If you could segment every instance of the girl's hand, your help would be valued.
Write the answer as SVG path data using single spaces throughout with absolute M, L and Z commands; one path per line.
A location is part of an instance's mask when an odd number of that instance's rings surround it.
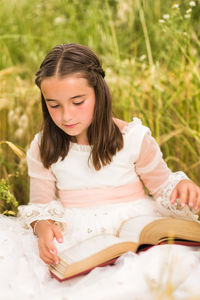
M 185 207 L 186 204 L 188 204 L 188 206 L 197 210 L 200 208 L 200 189 L 194 182 L 190 180 L 184 179 L 185 180 L 181 180 L 175 187 L 170 197 L 171 203 L 172 204 L 174 204 L 178 197 L 181 201 L 181 206 L 184 207 Z
M 55 237 L 57 241 L 61 243 L 63 242 L 63 238 L 60 227 L 57 225 L 53 223 L 49 224 L 46 220 L 42 220 L 37 224 L 36 231 L 38 238 L 38 245 L 40 257 L 46 264 L 58 264 L 59 260 L 57 256 L 57 250 L 55 246 L 54 245 L 53 240 Z

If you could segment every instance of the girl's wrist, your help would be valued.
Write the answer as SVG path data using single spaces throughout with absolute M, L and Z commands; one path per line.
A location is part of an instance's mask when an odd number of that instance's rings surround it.
M 44 222 L 48 223 L 50 225 L 54 224 L 54 221 L 52 220 L 36 220 L 33 225 L 33 227 L 32 225 L 34 236 L 35 234 L 38 238 L 37 228 L 39 223 Z

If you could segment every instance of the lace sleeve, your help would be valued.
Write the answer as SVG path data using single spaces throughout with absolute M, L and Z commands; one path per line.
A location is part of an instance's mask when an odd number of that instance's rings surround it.
M 66 225 L 64 215 L 64 210 L 61 204 L 61 203 L 56 200 L 54 200 L 49 203 L 45 204 L 44 203 L 40 204 L 30 203 L 27 205 L 23 205 L 19 206 L 18 213 L 19 220 L 20 220 L 23 227 L 27 229 L 32 227 L 30 225 L 33 221 L 39 220 L 45 220 L 50 219 L 58 222 L 63 230 L 67 229 L 66 228 Z
M 18 218 L 21 222 L 23 227 L 30 228 L 31 223 L 36 220 L 42 220 L 51 219 L 60 223 L 60 224 L 63 229 L 67 226 L 65 224 L 64 213 L 64 209 L 59 200 L 56 200 L 56 179 L 52 173 L 51 169 L 46 169 L 43 165 L 40 158 L 39 149 L 39 137 L 40 136 L 36 135 L 27 153 L 28 172 L 30 177 L 30 201 L 28 205 L 23 205 L 19 206 Z
M 187 205 L 183 208 L 181 205 L 181 203 L 180 199 L 176 199 L 178 200 L 173 204 L 170 203 L 170 195 L 177 183 L 183 179 L 188 179 L 186 175 L 182 172 L 180 171 L 171 174 L 168 179 L 163 186 L 162 190 L 158 195 L 156 199 L 158 206 L 159 211 L 164 215 L 166 216 L 177 217 L 185 219 L 193 220 L 197 221 L 199 217 L 196 211 Z
M 141 151 L 135 165 L 137 173 L 151 194 L 155 199 L 158 204 L 158 208 L 160 212 L 164 215 L 169 216 L 197 220 L 199 215 L 195 215 L 195 212 L 186 205 L 183 209 L 180 205 L 179 198 L 175 204 L 170 204 L 170 196 L 172 192 L 175 187 L 180 181 L 184 179 L 188 179 L 184 172 L 172 172 L 164 161 L 162 157 L 162 153 L 158 145 L 153 137 L 148 133 L 144 137 L 141 148 Z

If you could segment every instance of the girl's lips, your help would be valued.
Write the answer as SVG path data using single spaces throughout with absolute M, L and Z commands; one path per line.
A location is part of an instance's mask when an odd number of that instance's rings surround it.
M 76 123 L 77 124 L 65 125 L 64 126 L 68 128 L 73 128 L 78 124 Z

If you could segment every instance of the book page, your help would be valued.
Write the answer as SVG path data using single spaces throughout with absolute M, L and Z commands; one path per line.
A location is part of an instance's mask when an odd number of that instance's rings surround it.
M 162 217 L 159 217 L 144 215 L 136 217 L 134 217 L 129 219 L 123 223 L 122 224 L 119 230 L 119 238 L 124 240 L 125 241 L 130 241 L 138 243 L 139 241 L 140 234 L 144 227 L 148 224 L 155 220 L 160 219 L 162 219 Z
M 102 250 L 112 245 L 120 243 L 121 241 L 120 239 L 110 234 L 105 234 L 103 235 L 99 235 L 95 236 L 83 241 L 78 244 L 59 253 L 58 256 L 66 262 L 66 263 L 71 264 L 86 258 Z
M 190 220 L 179 219 L 169 218 L 163 218 L 160 220 L 155 220 L 151 223 L 147 225 L 143 231 L 142 230 L 140 237 L 140 241 L 145 244 L 147 240 L 152 242 L 150 243 L 157 244 L 163 241 L 176 240 L 185 240 L 197 242 L 200 242 L 200 224 L 194 221 Z

